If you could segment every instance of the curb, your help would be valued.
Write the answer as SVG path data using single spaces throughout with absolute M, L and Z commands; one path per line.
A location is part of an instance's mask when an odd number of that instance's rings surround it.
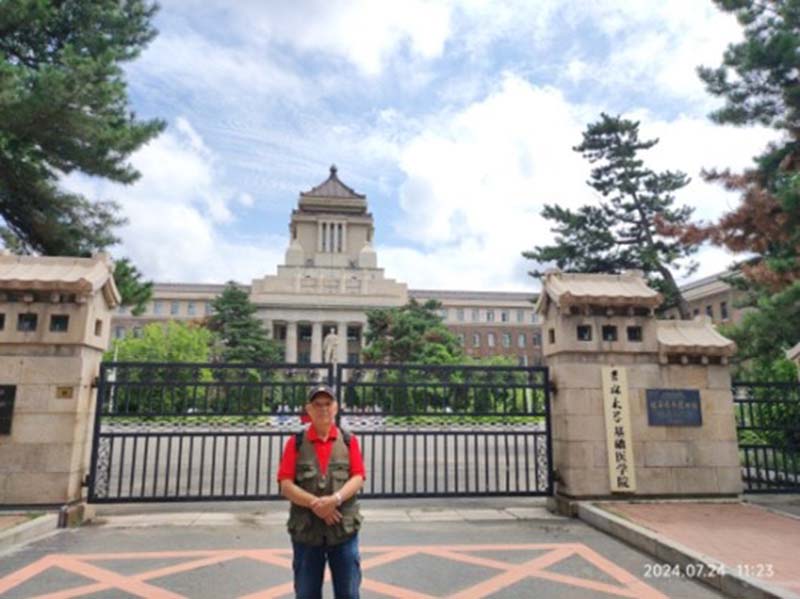
M 735 574 L 726 566 L 710 556 L 699 553 L 664 536 L 638 525 L 589 503 L 578 502 L 577 509 L 578 518 L 597 529 L 610 535 L 668 564 L 680 566 L 683 572 L 686 565 L 695 568 L 700 567 L 707 572 L 723 572 L 718 575 L 693 577 L 693 580 L 702 582 L 729 597 L 740 599 L 800 599 L 798 595 L 788 590 L 767 584 L 759 580 Z
M 0 533 L 0 555 L 30 542 L 58 533 L 58 515 L 49 513 L 13 527 Z

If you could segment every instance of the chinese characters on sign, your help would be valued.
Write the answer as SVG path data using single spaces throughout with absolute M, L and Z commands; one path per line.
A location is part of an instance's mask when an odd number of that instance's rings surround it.
M 624 368 L 612 366 L 603 366 L 602 371 L 603 393 L 611 491 L 619 493 L 630 493 L 636 490 L 632 439 L 630 421 L 630 411 L 628 397 L 627 375 Z
M 646 395 L 649 426 L 702 426 L 702 417 L 699 391 L 687 389 L 647 389 Z

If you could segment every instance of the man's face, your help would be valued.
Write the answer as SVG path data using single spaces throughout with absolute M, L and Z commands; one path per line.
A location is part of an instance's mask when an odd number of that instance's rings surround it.
M 331 396 L 324 392 L 322 393 L 317 393 L 306 406 L 306 409 L 312 422 L 315 427 L 327 427 L 332 424 L 336 415 L 338 404 Z

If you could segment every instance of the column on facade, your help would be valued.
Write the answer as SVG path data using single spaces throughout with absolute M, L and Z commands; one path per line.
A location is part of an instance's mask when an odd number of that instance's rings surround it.
M 265 319 L 264 322 L 264 326 L 265 330 L 267 333 L 267 337 L 271 339 L 274 339 L 274 325 L 273 320 L 269 319 Z
M 348 249 L 347 248 L 347 223 L 344 223 L 340 226 L 342 226 L 342 252 L 347 253 Z
M 311 352 L 311 363 L 321 363 L 323 359 L 322 352 L 322 343 L 323 339 L 322 322 L 313 322 L 312 325 Z
M 317 245 L 317 251 L 322 253 L 323 249 L 323 223 L 320 221 L 318 221 Z
M 338 233 L 339 227 L 338 223 L 331 223 L 332 235 L 331 236 L 331 246 L 330 251 L 335 254 L 338 250 Z
M 286 363 L 297 363 L 297 322 L 293 321 L 286 322 L 285 358 Z
M 347 327 L 347 321 L 341 321 L 337 323 L 338 346 L 337 347 L 337 362 L 341 364 L 346 364 L 348 361 L 348 350 Z

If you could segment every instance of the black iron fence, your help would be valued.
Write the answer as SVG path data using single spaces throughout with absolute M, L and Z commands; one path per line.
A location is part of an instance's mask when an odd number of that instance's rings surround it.
M 234 500 L 276 498 L 279 494 L 276 480 L 278 462 L 285 442 L 300 426 L 299 419 L 310 385 L 320 382 L 333 383 L 333 367 L 329 365 L 237 365 L 217 364 L 105 363 L 101 365 L 89 483 L 89 500 L 93 502 Z
M 133 363 L 104 363 L 101 367 L 89 482 L 90 502 L 248 500 L 279 498 L 277 468 L 285 441 L 302 427 L 299 419 L 310 385 L 325 381 L 338 389 L 343 424 L 359 437 L 368 472 L 365 497 L 504 495 L 550 494 L 552 487 L 547 371 L 541 368 L 497 367 L 340 366 L 335 373 L 332 365 L 249 365 Z
M 743 478 L 746 493 L 800 493 L 800 383 L 736 382 L 733 386 L 733 392 Z
M 356 433 L 361 442 L 368 473 L 364 494 L 368 497 L 547 495 L 552 492 L 552 481 L 548 376 L 545 368 L 506 367 L 383 365 L 338 365 L 337 376 L 341 416 L 348 429 Z

